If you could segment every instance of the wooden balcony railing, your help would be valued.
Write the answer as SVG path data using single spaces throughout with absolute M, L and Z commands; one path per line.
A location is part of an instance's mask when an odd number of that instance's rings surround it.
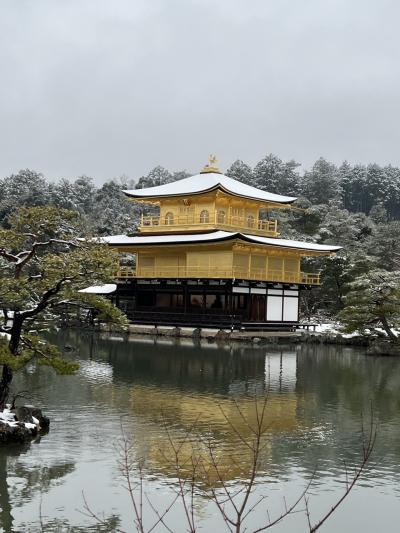
M 260 220 L 251 216 L 245 217 L 230 216 L 215 212 L 205 216 L 195 214 L 173 217 L 147 216 L 141 216 L 140 232 L 149 232 L 160 231 L 165 232 L 198 228 L 199 229 L 211 229 L 216 228 L 230 231 L 235 230 L 252 234 L 267 236 L 278 236 L 277 225 L 277 220 Z
M 137 277 L 142 278 L 189 278 L 234 279 L 232 278 L 259 281 L 268 281 L 301 284 L 320 285 L 320 273 L 291 272 L 278 270 L 252 269 L 249 270 L 236 267 L 212 267 L 208 268 L 196 267 L 163 267 L 157 268 L 145 267 L 141 268 L 137 271 L 131 268 L 124 267 L 119 270 L 116 277 L 119 279 L 128 279 Z
M 121 266 L 117 273 L 116 277 L 119 279 L 126 279 L 135 278 L 136 276 L 136 271 L 135 269 L 131 267 L 127 267 Z

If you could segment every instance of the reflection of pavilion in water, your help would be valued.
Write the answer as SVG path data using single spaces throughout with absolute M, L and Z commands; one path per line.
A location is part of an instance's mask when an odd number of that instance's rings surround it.
M 113 389 L 111 396 L 115 405 L 126 405 L 140 425 L 140 431 L 134 434 L 137 455 L 146 458 L 147 466 L 152 473 L 157 472 L 174 477 L 173 454 L 165 425 L 173 442 L 180 446 L 180 461 L 188 464 L 192 454 L 201 454 L 209 469 L 206 441 L 215 444 L 220 467 L 226 478 L 232 480 L 240 477 L 250 468 L 252 458 L 250 451 L 242 444 L 228 423 L 227 419 L 246 440 L 251 438 L 251 428 L 256 424 L 255 395 L 257 399 L 257 407 L 261 410 L 264 398 L 268 397 L 265 421 L 267 443 L 260 461 L 266 466 L 268 462 L 273 436 L 294 431 L 299 427 L 297 412 L 299 400 L 295 392 L 296 382 L 296 352 L 294 348 L 269 348 L 264 350 L 250 346 L 223 346 L 207 345 L 194 347 L 192 343 L 178 343 L 171 341 L 134 343 L 135 352 L 128 356 L 129 343 L 124 344 L 124 350 L 108 351 L 108 360 L 112 364 L 114 380 L 125 380 L 127 387 Z
M 265 381 L 267 389 L 275 392 L 294 391 L 297 383 L 297 353 L 293 350 L 285 350 L 281 349 L 278 353 L 274 352 L 267 352 L 265 359 Z
M 260 395 L 255 399 L 247 395 L 232 395 L 228 397 L 217 397 L 205 394 L 182 394 L 177 391 L 161 391 L 152 387 L 138 386 L 131 389 L 130 396 L 132 411 L 145 422 L 142 426 L 141 436 L 135 435 L 135 439 L 140 439 L 141 453 L 147 458 L 151 470 L 171 475 L 175 475 L 173 446 L 180 447 L 179 458 L 180 466 L 186 466 L 190 475 L 191 457 L 202 456 L 202 468 L 206 469 L 211 480 L 216 478 L 216 473 L 212 468 L 208 447 L 211 443 L 218 461 L 219 468 L 225 479 L 230 480 L 242 477 L 250 468 L 253 458 L 252 453 L 238 437 L 237 432 L 248 442 L 253 438 L 251 428 L 256 428 L 257 412 L 262 413 L 264 398 Z M 269 395 L 263 427 L 266 431 L 266 442 L 260 461 L 266 465 L 270 454 L 273 436 L 279 433 L 293 432 L 298 428 L 296 395 L 291 391 L 284 394 L 272 392 Z M 161 424 L 165 424 L 168 432 L 163 428 Z
M 207 391 L 220 394 L 260 394 L 269 389 L 276 391 L 293 391 L 295 386 L 297 353 L 295 347 L 291 346 L 270 347 L 263 349 L 251 345 L 194 343 L 191 339 L 160 339 L 148 338 L 131 342 L 111 343 L 105 339 L 100 339 L 96 347 L 96 359 L 108 360 L 112 367 L 110 374 L 114 380 L 137 384 L 146 384 L 163 388 L 202 392 Z

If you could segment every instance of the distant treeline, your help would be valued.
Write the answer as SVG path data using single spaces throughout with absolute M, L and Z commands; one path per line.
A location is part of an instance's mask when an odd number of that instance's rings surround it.
M 304 259 L 304 271 L 322 270 L 322 285 L 320 290 L 312 292 L 304 303 L 304 310 L 311 315 L 317 309 L 333 315 L 342 308 L 348 284 L 358 276 L 378 268 L 396 272 L 400 267 L 400 169 L 390 166 L 382 167 L 376 164 L 353 166 L 345 162 L 339 167 L 321 158 L 304 174 L 299 173 L 299 165 L 293 161 L 285 162 L 270 153 L 252 168 L 242 161 L 236 161 L 226 170 L 227 175 L 261 189 L 276 193 L 299 197 L 296 210 L 279 210 L 271 215 L 278 220 L 281 237 L 343 246 L 343 250 L 335 257 L 319 259 Z M 188 172 L 171 172 L 158 165 L 146 175 L 136 180 L 125 178 L 109 181 L 97 188 L 92 178 L 81 176 L 72 182 L 62 179 L 55 183 L 49 181 L 42 175 L 30 170 L 24 170 L 0 180 L 0 226 L 7 227 L 9 214 L 20 206 L 54 205 L 60 207 L 79 211 L 88 232 L 99 235 L 135 232 L 138 227 L 141 213 L 151 213 L 154 208 L 128 201 L 121 191 L 126 188 L 139 188 L 159 185 L 188 177 Z
M 389 220 L 400 219 L 400 169 L 391 165 L 383 166 L 373 163 L 366 165 L 351 165 L 345 161 L 339 167 L 322 158 L 318 159 L 309 171 L 302 174 L 298 170 L 300 165 L 293 160 L 285 162 L 273 154 L 269 154 L 253 167 L 240 160 L 235 161 L 225 172 L 228 176 L 266 191 L 305 198 L 312 204 L 328 204 L 335 201 L 339 206 L 352 212 L 361 212 L 369 215 L 374 207 L 384 208 Z M 0 221 L 7 217 L 8 212 L 18 205 L 32 206 L 53 204 L 62 207 L 76 209 L 87 215 L 95 213 L 99 205 L 120 196 L 120 190 L 124 188 L 140 188 L 164 184 L 184 178 L 190 175 L 187 171 L 172 172 L 158 165 L 146 175 L 135 179 L 123 178 L 110 180 L 100 187 L 96 187 L 92 178 L 85 176 L 78 177 L 74 182 L 62 179 L 54 183 L 47 180 L 42 174 L 26 169 L 0 180 Z
M 368 215 L 374 206 L 382 206 L 386 211 L 389 219 L 400 219 L 400 169 L 389 165 L 383 167 L 375 163 L 366 165 L 351 165 L 345 161 L 339 167 L 322 158 L 318 159 L 309 171 L 302 174 L 298 171 L 300 165 L 293 160 L 285 162 L 273 154 L 269 154 L 253 167 L 240 160 L 235 161 L 227 170 L 225 174 L 233 178 L 263 190 L 280 194 L 306 198 L 311 204 L 327 204 L 333 201 L 351 212 L 362 212 Z M 161 167 L 156 167 L 146 176 L 141 177 L 136 185 L 138 188 L 158 185 L 176 180 L 189 175 L 185 172 L 178 172 L 172 173 Z

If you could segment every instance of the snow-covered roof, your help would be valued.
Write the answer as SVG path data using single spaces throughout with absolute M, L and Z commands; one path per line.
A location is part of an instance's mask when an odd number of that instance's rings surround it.
M 116 284 L 103 284 L 105 285 L 94 286 L 90 286 L 86 288 L 79 290 L 78 292 L 82 293 L 97 294 L 110 294 L 116 291 L 117 287 Z
M 140 189 L 127 190 L 123 191 L 128 197 L 140 199 L 149 198 L 160 198 L 164 197 L 194 195 L 204 193 L 219 188 L 228 193 L 238 196 L 261 201 L 283 204 L 289 204 L 295 201 L 295 197 L 284 196 L 260 190 L 254 187 L 242 183 L 222 174 L 216 173 L 203 173 L 163 185 Z
M 98 238 L 103 242 L 112 245 L 125 245 L 148 244 L 158 244 L 181 243 L 203 242 L 219 240 L 229 238 L 236 234 L 220 230 L 219 230 L 217 231 L 200 234 L 185 234 L 179 235 L 175 234 L 165 235 L 138 235 L 134 236 L 118 235 Z
M 343 247 L 337 246 L 316 244 L 307 242 L 290 240 L 274 238 L 261 237 L 253 235 L 246 235 L 242 235 L 252 242 L 276 246 L 281 247 L 296 248 L 300 248 L 308 250 L 318 251 L 325 252 L 335 252 L 341 249 Z
M 258 244 L 263 244 L 276 247 L 292 248 L 324 253 L 335 252 L 342 248 L 339 246 L 334 246 L 298 241 L 274 238 L 261 237 L 235 232 L 228 232 L 220 230 L 214 232 L 204 233 L 175 235 L 140 235 L 134 236 L 118 235 L 106 237 L 102 237 L 101 241 L 113 246 L 161 245 L 174 244 L 187 244 L 211 242 L 236 239 L 234 238 Z

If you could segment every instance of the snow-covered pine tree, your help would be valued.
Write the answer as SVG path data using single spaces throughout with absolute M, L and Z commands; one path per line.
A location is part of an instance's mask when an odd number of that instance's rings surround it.
M 365 212 L 368 214 L 375 203 L 385 203 L 387 200 L 390 187 L 389 178 L 384 169 L 377 164 L 371 164 L 367 166 L 366 183 L 366 208 Z
M 344 299 L 344 308 L 339 316 L 345 327 L 347 332 L 374 333 L 381 337 L 383 329 L 388 339 L 393 343 L 399 343 L 399 338 L 396 331 L 400 326 L 400 272 L 391 272 L 375 269 L 356 278 L 349 286 L 349 290 Z
M 253 171 L 254 178 L 253 185 L 259 189 L 275 193 L 280 193 L 280 186 L 284 173 L 284 164 L 280 158 L 270 153 L 257 163 Z
M 303 195 L 314 204 L 326 204 L 332 200 L 341 201 L 342 196 L 341 187 L 339 181 L 338 171 L 335 165 L 320 157 L 314 164 L 311 170 L 306 172 L 303 177 Z
M 400 221 L 384 222 L 377 224 L 375 230 L 371 235 L 368 240 L 365 247 L 368 253 L 374 256 L 378 259 L 379 267 L 382 269 L 391 271 L 400 270 Z
M 237 159 L 239 160 L 234 161 L 231 166 L 227 169 L 226 174 L 228 176 L 243 183 L 250 185 L 254 185 L 254 178 L 252 168 L 247 164 L 241 160 Z
M 142 207 L 137 203 L 129 202 L 122 191 L 122 186 L 114 181 L 110 181 L 103 184 L 96 192 L 94 199 L 94 206 L 89 221 L 90 227 L 95 235 L 105 235 L 125 233 L 129 234 L 136 230 L 140 221 L 140 215 Z
M 382 202 L 386 209 L 389 219 L 400 219 L 400 168 L 389 165 L 384 167 L 384 171 L 387 178 L 386 187 L 386 198 L 382 198 Z
M 40 334 L 32 335 L 35 326 L 45 315 L 49 319 L 55 315 L 59 308 L 69 302 L 79 306 L 83 302 L 99 312 L 99 316 L 125 327 L 128 323 L 123 314 L 108 300 L 96 295 L 78 292 L 88 285 L 100 285 L 114 280 L 115 271 L 118 267 L 118 258 L 111 248 L 92 239 L 83 239 L 80 213 L 58 208 L 57 207 L 37 207 L 17 209 L 9 218 L 9 229 L 0 229 L 0 305 L 3 316 L 0 322 L 0 363 L 2 367 L 2 375 L 0 381 L 0 409 L 3 409 L 8 397 L 13 371 L 21 368 L 34 358 L 38 359 L 39 363 L 52 366 L 57 372 L 68 373 L 75 369 L 76 365 L 63 360 L 57 347 L 51 345 Z
M 158 165 L 149 172 L 146 176 L 142 176 L 138 181 L 135 187 L 137 189 L 157 186 L 162 185 L 169 183 L 173 181 L 171 173 L 166 169 L 162 166 Z
M 73 191 L 75 199 L 75 203 L 76 207 L 81 213 L 88 214 L 93 210 L 94 202 L 95 186 L 92 178 L 84 175 L 77 178 L 73 184 Z
M 45 205 L 49 204 L 51 196 L 48 183 L 42 174 L 28 169 L 24 169 L 15 174 L 5 178 L 2 182 L 1 186 L 0 207 L 0 223 L 8 217 L 16 207 L 22 206 L 31 207 Z

